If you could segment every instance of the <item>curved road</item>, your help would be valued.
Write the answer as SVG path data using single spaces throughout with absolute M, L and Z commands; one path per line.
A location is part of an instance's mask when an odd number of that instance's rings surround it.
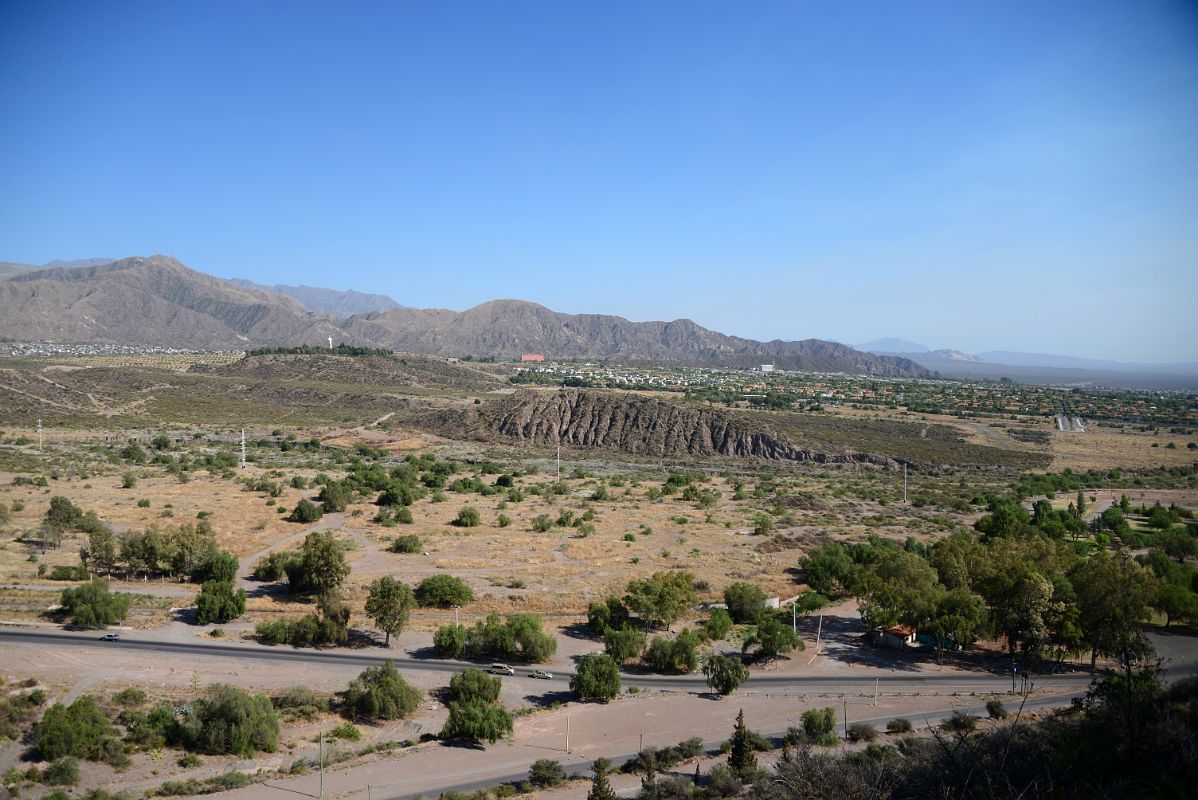
M 180 642 L 150 638 L 140 633 L 124 637 L 118 642 L 102 641 L 100 632 L 67 632 L 0 628 L 0 642 L 38 646 L 83 647 L 202 657 L 236 658 L 272 662 L 374 666 L 390 660 L 402 669 L 452 674 L 477 663 L 463 661 L 413 658 L 395 655 L 376 655 L 344 650 L 318 650 L 251 644 L 222 644 L 203 642 Z M 753 674 L 752 687 L 790 687 L 819 692 L 863 692 L 878 684 L 891 691 L 951 693 L 957 691 L 1002 691 L 1004 686 L 1010 688 L 1010 675 L 953 672 L 949 673 L 872 674 L 832 676 L 809 676 Z M 623 684 L 650 688 L 707 690 L 706 679 L 691 675 L 669 676 L 622 672 Z M 1036 680 L 1040 687 L 1066 690 L 1085 686 L 1091 679 L 1090 674 L 1077 672 L 1052 675 L 1037 675 Z M 567 685 L 573 673 L 557 671 L 545 685 Z M 529 668 L 521 668 L 517 674 L 531 672 Z

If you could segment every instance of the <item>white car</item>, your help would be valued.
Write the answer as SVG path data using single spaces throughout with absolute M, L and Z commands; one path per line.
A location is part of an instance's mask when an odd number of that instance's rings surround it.
M 552 679 L 552 674 L 548 672 L 543 670 L 538 669 L 530 672 L 530 677 L 534 678 L 543 679 Z
M 492 674 L 514 676 L 515 672 L 512 667 L 501 663 L 491 664 L 489 671 Z
M 102 641 L 120 641 L 120 633 L 107 633 L 102 636 Z

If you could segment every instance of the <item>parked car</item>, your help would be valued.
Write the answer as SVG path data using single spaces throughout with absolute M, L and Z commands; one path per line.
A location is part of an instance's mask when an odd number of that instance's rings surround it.
M 120 633 L 107 633 L 102 636 L 102 641 L 120 641 Z
M 552 674 L 543 670 L 537 669 L 530 672 L 530 676 L 534 678 L 543 679 L 552 679 Z
M 489 671 L 492 674 L 514 676 L 515 672 L 513 668 L 505 664 L 497 663 L 491 665 Z

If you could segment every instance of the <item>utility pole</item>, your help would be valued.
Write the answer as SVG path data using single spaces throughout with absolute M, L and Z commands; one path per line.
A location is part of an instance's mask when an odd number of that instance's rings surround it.
M 845 736 L 847 740 L 848 734 L 848 729 L 847 706 L 847 699 L 843 697 L 842 698 L 844 718 L 844 724 Z
M 244 469 L 246 466 L 246 444 L 245 429 L 241 428 L 240 447 L 240 468 Z
M 559 484 L 561 480 L 561 473 L 560 469 L 561 465 L 560 460 L 560 440 L 557 445 L 556 454 L 556 480 Z
M 319 766 L 320 776 L 319 797 L 324 798 L 324 784 L 323 761 L 323 732 L 321 732 L 319 739 Z
M 43 449 L 43 431 L 42 420 L 39 418 L 37 421 L 38 446 L 39 454 Z
M 566 721 L 567 722 L 566 733 L 566 744 L 565 751 L 568 755 L 570 752 L 570 718 L 568 715 Z
M 792 602 L 792 631 L 797 635 L 797 602 Z
M 875 692 L 873 701 L 873 705 L 876 706 L 877 702 L 879 686 L 879 680 L 881 679 L 875 678 Z
M 817 632 L 817 640 L 815 646 L 815 654 L 818 654 L 819 650 L 820 640 L 822 633 L 822 619 L 823 615 L 821 613 Z
M 908 490 L 908 486 L 907 465 L 905 462 L 903 465 L 903 504 L 905 505 L 907 502 Z

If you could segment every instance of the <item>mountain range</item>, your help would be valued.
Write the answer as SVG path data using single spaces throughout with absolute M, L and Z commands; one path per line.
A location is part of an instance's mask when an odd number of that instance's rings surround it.
M 202 349 L 243 349 L 262 346 L 327 345 L 328 340 L 438 356 L 488 356 L 505 359 L 532 352 L 552 358 L 617 358 L 624 361 L 748 367 L 770 362 L 784 369 L 894 376 L 929 375 L 930 371 L 905 357 L 868 354 L 842 344 L 818 340 L 760 342 L 711 331 L 690 320 L 635 322 L 609 315 L 558 313 L 537 304 L 516 300 L 496 300 L 465 310 L 395 308 L 344 317 L 312 310 L 286 294 L 243 285 L 199 272 L 166 255 L 111 261 L 100 259 L 72 267 L 72 262 L 36 267 L 21 264 L 0 279 L 0 337 L 27 341 L 106 342 Z
M 1029 383 L 1065 383 L 1167 389 L 1193 388 L 1198 385 L 1198 363 L 1161 363 L 1125 362 L 1050 354 L 1009 351 L 989 351 L 973 354 L 951 349 L 931 349 L 924 345 L 891 336 L 858 347 L 879 356 L 886 355 L 907 358 L 946 377 L 965 379 L 1008 379 Z
M 273 285 L 261 285 L 242 278 L 230 278 L 228 281 L 238 286 L 287 296 L 297 301 L 310 310 L 338 317 L 348 317 L 353 315 L 387 311 L 403 307 L 387 295 L 360 292 L 353 290 L 336 290 L 298 285 L 277 284 Z

